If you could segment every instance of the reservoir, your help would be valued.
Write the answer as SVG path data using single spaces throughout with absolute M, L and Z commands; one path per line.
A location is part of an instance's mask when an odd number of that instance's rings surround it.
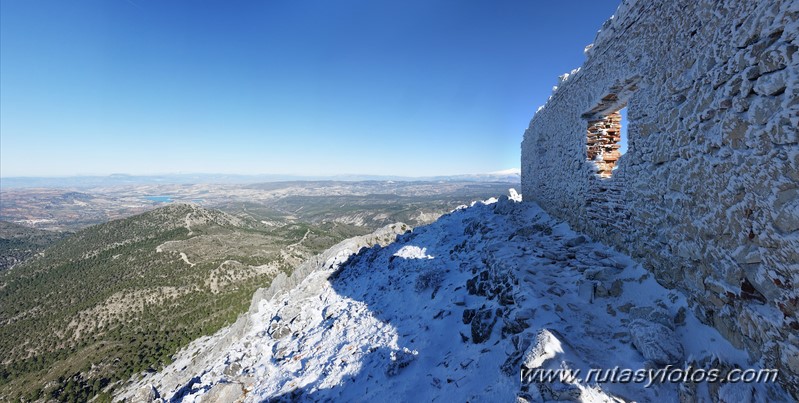
M 145 199 L 161 203 L 167 203 L 172 202 L 172 198 L 169 196 L 145 196 Z

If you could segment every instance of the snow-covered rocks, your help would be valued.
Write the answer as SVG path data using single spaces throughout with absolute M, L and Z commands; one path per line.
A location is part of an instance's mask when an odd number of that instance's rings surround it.
M 672 330 L 661 324 L 640 319 L 636 319 L 629 323 L 629 330 L 633 346 L 647 359 L 658 365 L 677 364 L 683 359 L 683 349 Z
M 498 200 L 495 205 L 494 211 L 498 214 L 510 214 L 513 210 L 513 209 L 516 204 L 516 202 L 508 197 L 509 196 L 502 195 Z
M 405 259 L 433 259 L 433 256 L 429 256 L 426 252 L 427 252 L 426 248 L 421 248 L 417 246 L 412 245 L 408 245 L 403 247 L 392 256 L 399 257 Z
M 242 326 L 224 329 L 215 336 L 199 340 L 176 356 L 175 363 L 131 386 L 153 385 L 166 400 L 190 402 L 209 401 L 221 396 L 252 401 L 275 400 L 309 400 L 364 401 L 385 400 L 386 396 L 402 396 L 404 400 L 513 401 L 518 395 L 528 400 L 579 399 L 586 401 L 611 401 L 616 396 L 643 401 L 675 400 L 683 393 L 677 384 L 664 383 L 645 388 L 639 384 L 589 382 L 577 378 L 561 382 L 521 383 L 522 364 L 549 369 L 650 368 L 655 362 L 637 351 L 628 325 L 639 321 L 668 329 L 686 357 L 718 356 L 735 365 L 750 366 L 745 353 L 730 346 L 716 331 L 699 323 L 682 296 L 664 289 L 636 262 L 588 238 L 570 242 L 581 237 L 561 222 L 552 219 L 535 204 L 510 201 L 509 214 L 496 214 L 497 204 L 479 204 L 447 214 L 434 223 L 401 236 L 392 244 L 369 247 L 354 255 L 336 252 L 318 258 L 316 266 L 300 268 L 277 289 L 259 292 Z M 580 284 L 621 284 L 622 291 L 587 300 L 580 292 Z M 697 388 L 688 392 L 709 400 L 708 389 Z M 769 385 L 758 385 L 754 393 L 759 397 Z M 680 322 L 673 319 L 678 311 L 683 313 Z
M 390 352 L 390 359 L 387 366 L 386 373 L 387 376 L 392 377 L 398 374 L 404 368 L 411 364 L 414 360 L 418 354 L 418 352 L 408 350 L 406 347 L 405 349 L 393 351 Z
M 549 329 L 542 329 L 535 335 L 535 342 L 532 344 L 523 357 L 522 366 L 529 369 L 542 367 L 546 361 L 556 357 L 559 354 L 564 352 L 560 341 Z

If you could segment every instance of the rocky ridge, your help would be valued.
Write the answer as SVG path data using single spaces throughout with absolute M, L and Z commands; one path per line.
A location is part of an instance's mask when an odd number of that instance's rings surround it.
M 731 345 L 716 330 L 701 323 L 689 309 L 684 294 L 661 287 L 646 270 L 630 258 L 569 229 L 566 223 L 550 217 L 534 203 L 519 203 L 504 196 L 497 201 L 456 210 L 432 224 L 399 236 L 395 243 L 377 245 L 358 252 L 356 247 L 337 247 L 302 268 L 292 276 L 255 295 L 250 311 L 234 325 L 214 335 L 194 342 L 163 370 L 137 381 L 116 398 L 132 401 L 260 401 L 264 400 L 371 401 L 399 395 L 411 401 L 460 400 L 477 401 L 544 400 L 599 401 L 692 401 L 707 399 L 727 401 L 780 400 L 790 399 L 777 383 L 750 384 L 655 383 L 649 387 L 634 383 L 594 383 L 572 378 L 565 381 L 520 383 L 521 368 L 556 368 L 579 369 L 601 368 L 658 369 L 670 365 L 681 368 L 757 368 L 760 363 L 748 361 L 746 352 Z

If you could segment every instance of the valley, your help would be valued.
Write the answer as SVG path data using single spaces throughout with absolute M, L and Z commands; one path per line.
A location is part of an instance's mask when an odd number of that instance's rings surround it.
M 252 184 L 164 183 L 139 182 L 130 184 L 93 184 L 81 186 L 10 187 L 0 188 L 0 220 L 38 229 L 58 231 L 74 231 L 115 219 L 129 217 L 169 203 L 190 203 L 222 210 L 275 224 L 308 219 L 319 221 L 324 216 L 329 218 L 335 216 L 339 221 L 352 219 L 361 224 L 385 225 L 391 218 L 400 217 L 413 222 L 417 217 L 404 218 L 411 214 L 422 215 L 417 222 L 430 222 L 433 218 L 424 218 L 424 214 L 429 214 L 478 199 L 484 199 L 507 191 L 508 187 L 518 186 L 518 176 L 491 178 L 486 181 L 457 181 L 453 180 L 431 181 L 289 181 Z M 363 217 L 359 220 L 356 215 L 367 210 L 375 214 L 369 218 Z

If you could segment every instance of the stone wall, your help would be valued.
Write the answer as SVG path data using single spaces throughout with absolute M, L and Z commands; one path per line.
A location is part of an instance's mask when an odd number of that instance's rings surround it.
M 666 286 L 682 290 L 689 296 L 698 316 L 715 327 L 736 346 L 746 348 L 754 359 L 781 370 L 782 381 L 795 395 L 799 389 L 799 105 L 799 1 L 677 0 L 673 1 L 624 1 L 586 50 L 587 60 L 581 68 L 563 77 L 549 101 L 535 115 L 525 133 L 522 148 L 522 187 L 525 200 L 534 200 L 551 213 L 568 220 L 572 226 L 639 259 Z M 612 162 L 615 140 L 595 131 L 592 140 L 587 134 L 592 124 L 615 119 L 613 112 L 627 105 L 629 152 Z
M 621 131 L 621 113 L 617 111 L 605 116 L 601 116 L 593 120 L 588 120 L 587 137 L 587 159 L 594 162 L 597 168 L 597 174 L 602 178 L 610 178 L 616 163 L 621 155 L 620 151 Z

